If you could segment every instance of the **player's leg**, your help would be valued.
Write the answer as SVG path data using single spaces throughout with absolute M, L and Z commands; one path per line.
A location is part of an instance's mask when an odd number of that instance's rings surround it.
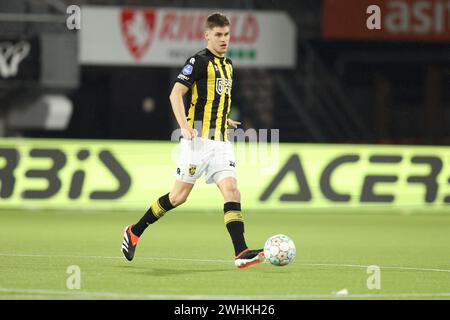
M 135 249 L 139 238 L 147 227 L 157 221 L 169 211 L 185 202 L 193 187 L 195 182 L 205 169 L 207 164 L 202 160 L 202 143 L 198 139 L 194 140 L 180 139 L 180 151 L 176 173 L 176 181 L 171 191 L 161 197 L 153 203 L 144 215 L 136 224 L 127 226 L 125 231 L 121 250 L 126 259 L 130 261 L 133 259 Z
M 222 194 L 224 199 L 224 221 L 231 238 L 235 252 L 235 265 L 240 268 L 244 268 L 261 262 L 264 260 L 263 249 L 253 250 L 248 249 L 245 241 L 244 230 L 244 220 L 241 212 L 240 193 L 237 187 L 237 181 L 232 172 L 221 171 L 223 172 L 217 172 L 214 176 L 216 183 Z
M 191 191 L 194 185 L 194 184 L 189 183 L 178 180 L 176 180 L 174 185 L 171 191 L 161 197 L 153 203 L 141 219 L 137 223 L 133 225 L 132 230 L 135 235 L 139 237 L 145 230 L 149 225 L 154 223 L 164 216 L 167 212 L 180 205 L 185 202 Z
M 137 223 L 127 226 L 124 232 L 124 238 L 121 250 L 126 259 L 130 261 L 133 259 L 138 240 L 148 226 L 154 223 L 164 216 L 169 211 L 185 202 L 195 184 L 184 182 L 180 180 L 176 180 L 175 184 L 170 192 L 162 196 L 153 203 L 147 211 Z
M 225 177 L 217 183 L 217 185 L 221 192 L 224 199 L 224 221 L 227 228 L 230 234 L 233 244 L 235 251 L 236 256 L 247 248 L 244 236 L 244 223 L 241 211 L 240 197 L 240 193 L 237 187 L 237 183 L 235 177 Z M 217 173 L 216 175 L 221 174 Z

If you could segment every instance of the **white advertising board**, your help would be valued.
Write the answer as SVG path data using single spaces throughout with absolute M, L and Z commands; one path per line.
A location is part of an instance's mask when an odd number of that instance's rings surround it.
M 212 12 L 201 9 L 155 8 L 132 8 L 84 6 L 80 9 L 82 14 L 80 35 L 80 62 L 85 65 L 136 65 L 159 66 L 180 66 L 185 62 L 186 58 L 204 48 L 206 44 L 204 37 L 204 19 Z M 294 24 L 287 14 L 282 12 L 231 10 L 222 10 L 231 20 L 231 41 L 227 55 L 236 66 L 250 67 L 291 68 L 295 67 L 296 57 L 296 29 Z

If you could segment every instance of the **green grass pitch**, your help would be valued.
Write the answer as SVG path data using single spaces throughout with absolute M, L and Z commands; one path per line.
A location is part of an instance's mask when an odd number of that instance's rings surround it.
M 0 299 L 284 299 L 450 299 L 450 212 L 446 207 L 441 210 L 387 209 L 352 209 L 277 211 L 273 212 L 257 211 L 244 212 L 247 243 L 252 248 L 262 247 L 268 236 L 280 233 L 290 235 L 297 247 L 296 259 L 289 265 L 279 268 L 266 263 L 240 270 L 234 267 L 232 245 L 224 224 L 222 212 L 190 212 L 179 208 L 167 214 L 161 221 L 147 229 L 138 245 L 135 260 L 131 263 L 122 258 L 120 251 L 124 226 L 140 219 L 142 212 L 0 211 Z M 80 268 L 80 289 L 67 289 L 67 279 L 73 275 L 67 272 L 68 267 L 74 265 Z M 373 264 L 380 268 L 380 289 L 369 289 L 366 282 L 372 275 L 366 268 Z M 337 297 L 336 292 L 345 288 L 349 291 L 346 297 Z

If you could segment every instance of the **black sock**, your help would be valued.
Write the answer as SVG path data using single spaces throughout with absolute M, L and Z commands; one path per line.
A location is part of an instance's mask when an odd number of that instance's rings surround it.
M 160 218 L 168 211 L 174 208 L 169 199 L 169 192 L 167 194 L 159 198 L 147 211 L 141 219 L 137 223 L 132 226 L 132 231 L 136 236 L 140 237 L 144 231 L 149 225 L 154 223 Z
M 235 252 L 235 257 L 244 250 L 248 248 L 245 242 L 244 233 L 244 223 L 241 212 L 241 207 L 240 203 L 236 202 L 228 202 L 224 204 L 224 221 L 232 240 Z

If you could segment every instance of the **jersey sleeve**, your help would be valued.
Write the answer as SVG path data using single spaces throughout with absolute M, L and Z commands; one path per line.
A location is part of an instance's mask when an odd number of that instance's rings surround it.
M 179 74 L 175 80 L 175 82 L 179 82 L 183 84 L 189 88 L 191 88 L 195 81 L 199 80 L 206 75 L 206 67 L 204 61 L 200 57 L 196 56 L 191 56 L 193 57 L 188 58 Z

